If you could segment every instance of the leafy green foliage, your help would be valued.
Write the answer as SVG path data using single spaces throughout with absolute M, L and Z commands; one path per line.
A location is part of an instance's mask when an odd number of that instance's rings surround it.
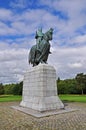
M 23 82 L 19 82 L 21 83 L 17 83 L 13 88 L 13 94 L 16 95 L 22 95 L 22 92 Z
M 82 74 L 84 73 L 80 73 L 78 74 L 77 74 L 75 78 L 77 82 L 77 88 L 82 91 L 82 95 L 83 94 L 83 90 L 86 89 L 86 75 Z
M 18 95 L 22 95 L 23 82 L 19 82 L 21 83 L 14 84 L 10 84 L 4 85 L 4 94 L 9 94 Z
M 64 80 L 60 80 L 59 83 L 57 79 L 57 81 L 58 93 L 61 94 L 76 94 L 77 92 L 76 84 L 76 80 L 74 79 L 68 79 Z
M 4 94 L 4 87 L 2 83 L 0 83 L 0 95 Z
M 58 93 L 61 94 L 82 94 L 80 93 L 84 94 L 82 93 L 86 94 L 86 74 L 80 73 L 79 74 L 78 73 L 74 79 L 72 79 L 60 80 L 60 78 L 58 78 L 57 83 Z
M 13 94 L 13 89 L 15 85 L 16 84 L 7 84 L 5 85 L 4 86 L 4 94 Z

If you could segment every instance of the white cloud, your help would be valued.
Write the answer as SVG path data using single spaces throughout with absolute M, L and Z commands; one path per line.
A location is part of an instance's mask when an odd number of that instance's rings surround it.
M 21 60 L 23 58 L 24 60 L 25 56 L 24 54 L 26 53 L 26 50 L 24 49 L 17 49 L 19 50 L 12 49 L 8 49 L 10 50 L 5 49 L 5 50 L 0 51 L 0 57 L 1 55 L 0 60 L 0 61 L 4 61 L 17 60 Z
M 6 15 L 8 16 L 6 17 L 10 17 L 8 23 L 6 23 L 7 19 L 7 18 L 6 19 L 4 15 L 3 18 L 4 16 L 4 20 L 5 22 L 2 21 L 3 19 L 1 16 L 0 26 L 1 30 L 0 28 L 0 35 L 28 35 L 28 34 L 30 35 L 34 33 L 38 27 L 44 27 L 44 31 L 45 30 L 51 27 L 52 26 L 56 27 L 56 24 L 53 23 L 57 23 L 59 20 L 58 18 L 54 16 L 50 13 L 49 12 L 42 9 L 38 9 L 34 10 L 32 9 L 30 10 L 31 9 L 28 10 L 27 8 L 26 12 L 22 12 L 20 16 L 20 14 L 17 14 L 9 10 L 10 14 L 10 16 Z M 35 14 L 34 16 L 34 12 L 35 10 Z M 6 12 L 6 9 L 5 10 Z
M 71 68 L 81 68 L 82 66 L 82 64 L 78 62 L 74 63 L 70 63 L 69 66 Z
M 19 50 L 11 49 L 7 49 L 0 51 L 0 71 L 1 69 L 0 74 L 0 78 L 1 76 L 0 81 L 0 82 L 7 83 L 13 82 L 17 82 L 22 79 L 23 79 L 23 75 L 27 68 L 28 64 L 28 50 L 26 49 L 17 49 Z
M 57 71 L 57 76 L 61 77 L 62 78 L 70 78 L 72 77 L 79 72 L 86 72 L 86 44 L 85 46 L 86 39 L 86 35 L 84 34 L 82 35 L 77 33 L 77 30 L 81 28 L 83 33 L 83 27 L 86 23 L 85 8 L 86 10 L 86 0 L 71 0 L 73 1 L 65 0 L 67 1 L 59 0 L 45 0 L 47 1 L 41 0 L 38 2 L 38 6 L 40 7 L 40 3 L 42 8 L 39 8 L 38 7 L 30 9 L 29 7 L 33 2 L 33 0 L 30 2 L 26 0 L 22 0 L 20 1 L 16 0 L 11 2 L 10 6 L 14 8 L 14 10 L 1 8 L 0 11 L 0 38 L 1 36 L 0 43 L 0 82 L 8 83 L 11 82 L 16 82 L 22 79 L 25 70 L 27 70 L 28 66 L 28 54 L 30 47 L 36 43 L 34 36 L 36 31 L 39 27 L 43 27 L 43 32 L 46 32 L 50 27 L 54 28 L 53 41 L 52 39 L 51 45 L 51 49 L 52 53 L 49 57 L 49 61 L 48 59 L 49 64 L 54 66 Z M 22 9 L 26 8 L 27 6 L 27 9 L 17 12 L 16 7 L 19 11 L 20 7 Z M 62 16 L 58 13 L 59 11 L 62 15 Z M 28 3 L 28 6 L 25 4 Z M 63 17 L 67 17 L 67 19 L 65 18 Z M 43 6 L 46 5 L 45 7 Z M 10 37 L 8 38 L 5 37 Z
M 86 73 L 86 64 L 85 66 L 86 62 L 86 57 L 85 59 L 86 55 L 86 46 L 82 47 L 73 48 L 69 47 L 65 48 L 67 47 L 63 48 L 61 47 L 57 48 L 59 47 L 54 47 L 53 50 L 52 54 L 49 56 L 49 64 L 53 65 L 57 71 L 57 76 L 58 76 L 63 79 L 68 78 L 74 78 L 74 77 L 77 73 L 82 72 Z
M 43 5 L 48 5 L 46 6 L 50 8 L 50 11 L 55 10 L 53 11 L 57 11 L 57 16 L 55 13 L 55 17 L 56 17 L 60 16 L 60 17 L 58 18 L 60 19 L 59 22 L 55 23 L 56 24 L 58 25 L 56 26 L 59 30 L 60 35 L 64 35 L 65 34 L 69 36 L 73 36 L 74 35 L 76 30 L 80 27 L 81 27 L 86 24 L 86 5 L 85 7 L 86 3 L 86 0 L 71 0 L 73 1 L 68 0 L 64 1 L 65 0 L 50 0 L 48 1 L 40 0 L 40 4 Z M 60 11 L 60 14 L 62 14 L 63 17 L 61 17 L 58 12 Z M 64 18 L 66 15 L 67 19 Z
M 74 78 L 75 75 L 80 72 L 86 72 L 86 46 L 82 47 L 73 48 L 69 47 L 63 47 L 65 48 L 59 47 L 58 48 L 56 44 L 55 46 L 51 46 L 51 50 L 52 54 L 50 56 L 49 54 L 48 64 L 54 66 L 57 72 L 57 77 L 58 75 L 61 79 L 70 78 Z M 21 81 L 23 79 L 24 73 L 27 69 L 27 68 L 31 67 L 28 63 L 28 58 L 29 48 L 27 49 L 23 49 L 25 48 L 21 46 L 23 45 L 21 44 L 16 47 L 14 43 L 11 47 L 8 43 L 8 47 L 6 42 L 6 46 L 5 43 L 4 43 L 1 50 L 0 51 L 0 78 L 0 82 L 6 83 L 15 82 Z
M 12 19 L 12 16 L 13 14 L 11 10 L 3 8 L 0 8 L 0 20 L 4 20 L 7 21 Z
M 14 8 L 21 8 L 22 9 L 27 7 L 27 0 L 15 0 L 10 2 L 10 6 Z
M 80 44 L 78 43 L 86 43 L 86 35 L 82 35 L 75 37 L 72 42 Z
M 18 33 L 16 29 L 8 26 L 6 23 L 0 22 L 0 35 L 14 35 Z
M 10 26 L 6 25 L 4 25 L 4 29 L 1 29 L 1 33 L 4 34 L 8 34 L 5 32 L 7 32 L 11 35 L 17 34 L 19 35 L 23 34 L 25 35 L 33 33 L 39 26 L 42 26 L 44 29 L 45 30 L 49 28 L 50 27 L 54 27 L 55 30 L 58 31 L 56 34 L 58 38 L 63 35 L 67 36 L 65 37 L 70 37 L 74 35 L 76 30 L 80 27 L 81 27 L 86 23 L 85 14 L 84 9 L 85 11 L 85 0 L 71 1 L 68 0 L 64 1 L 63 0 L 59 1 L 56 0 L 52 1 L 53 0 L 48 1 L 44 1 L 40 0 L 39 3 L 39 4 L 43 5 L 43 4 L 48 6 L 49 8 L 50 6 L 50 10 L 42 9 L 28 9 L 20 14 L 12 12 L 11 10 L 2 9 L 4 13 L 3 13 L 4 15 L 1 14 L 1 20 L 4 17 L 5 20 L 10 19 Z M 68 19 L 66 22 L 64 18 L 60 18 L 58 14 L 54 15 L 52 12 L 52 10 L 60 11 L 64 13 L 67 17 L 68 15 Z M 15 5 L 16 4 L 20 3 L 20 5 L 23 5 L 24 1 L 25 0 L 21 0 L 19 1 L 14 1 Z M 29 1 L 28 3 L 30 3 Z M 35 16 L 34 14 L 35 12 Z M 65 41 L 65 38 L 64 39 Z

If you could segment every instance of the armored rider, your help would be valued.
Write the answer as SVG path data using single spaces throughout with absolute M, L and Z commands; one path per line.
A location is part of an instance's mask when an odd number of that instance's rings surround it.
M 37 51 L 42 52 L 40 51 L 41 45 L 41 41 L 43 40 L 43 36 L 44 34 L 42 32 L 42 28 L 40 28 L 40 30 L 39 28 L 37 32 L 36 30 L 35 40 L 36 38 L 36 45 Z

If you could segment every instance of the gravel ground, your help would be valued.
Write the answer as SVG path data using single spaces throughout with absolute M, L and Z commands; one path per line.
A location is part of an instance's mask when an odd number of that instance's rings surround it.
M 5 103 L 0 103 L 0 130 L 86 130 L 86 103 L 68 103 L 67 102 L 66 107 L 75 109 L 79 109 L 78 110 L 73 112 L 62 114 L 50 116 L 45 117 L 41 118 L 36 118 L 21 112 L 11 108 L 10 106 L 14 106 L 19 105 L 19 102 L 7 102 Z

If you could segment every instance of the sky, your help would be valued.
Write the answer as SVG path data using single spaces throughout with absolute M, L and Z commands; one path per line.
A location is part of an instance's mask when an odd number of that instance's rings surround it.
M 57 78 L 60 77 L 60 79 L 64 79 L 75 78 L 76 74 L 79 73 L 86 73 L 86 0 L 0 0 L 0 83 L 6 84 L 19 82 L 23 80 L 24 73 L 29 69 L 33 67 L 32 66 L 28 64 L 28 59 L 29 51 L 32 46 L 36 44 L 35 35 L 35 34 L 38 29 L 38 28 L 42 28 L 43 33 L 47 32 L 51 27 L 54 29 L 52 42 L 50 42 L 51 46 L 51 50 L 52 54 L 50 54 L 48 60 L 48 64 L 52 66 L 56 69 L 57 77 Z

